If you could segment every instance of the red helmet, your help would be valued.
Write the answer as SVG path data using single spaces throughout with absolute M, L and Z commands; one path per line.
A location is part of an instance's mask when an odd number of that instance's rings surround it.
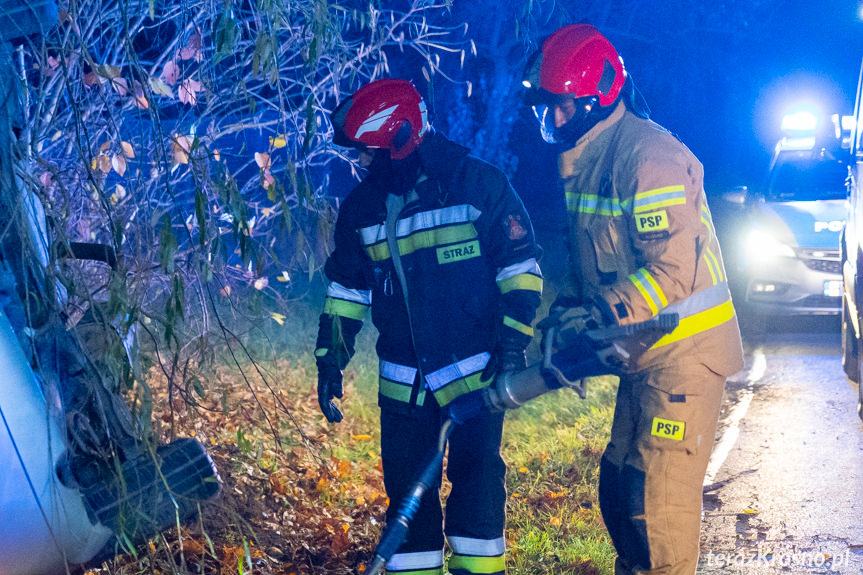
M 539 87 L 556 95 L 570 94 L 576 98 L 594 96 L 598 98 L 600 106 L 606 106 L 614 102 L 620 93 L 626 78 L 626 72 L 621 58 L 613 46 L 594 26 L 587 24 L 573 24 L 561 28 L 551 35 L 542 45 L 539 67 Z
M 392 160 L 404 159 L 413 152 L 420 143 L 427 132 L 428 126 L 427 109 L 423 99 L 411 82 L 397 79 L 381 79 L 370 83 L 358 90 L 333 111 L 331 118 L 335 130 L 334 143 L 343 146 L 389 149 Z

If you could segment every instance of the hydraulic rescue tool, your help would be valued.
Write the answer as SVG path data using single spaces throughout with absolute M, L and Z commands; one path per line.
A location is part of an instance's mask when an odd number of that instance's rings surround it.
M 441 472 L 447 441 L 455 426 L 483 410 L 499 412 L 520 407 L 529 401 L 552 390 L 566 388 L 574 390 L 582 399 L 586 398 L 586 377 L 619 373 L 629 359 L 629 354 L 619 342 L 634 334 L 654 335 L 658 337 L 671 332 L 679 325 L 678 313 L 660 314 L 646 321 L 628 325 L 600 327 L 592 320 L 590 312 L 583 307 L 557 308 L 537 326 L 543 331 L 541 361 L 520 371 L 498 374 L 494 383 L 477 393 L 460 397 L 448 406 L 448 416 L 441 426 L 437 448 L 431 455 L 401 503 L 395 518 L 386 524 L 367 575 L 379 575 L 406 538 L 410 523 L 419 507 L 422 497 L 437 481 Z

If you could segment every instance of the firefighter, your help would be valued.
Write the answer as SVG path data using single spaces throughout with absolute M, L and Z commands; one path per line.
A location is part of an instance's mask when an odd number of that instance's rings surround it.
M 630 356 L 621 373 L 610 439 L 600 463 L 599 498 L 604 520 L 618 555 L 614 572 L 619 575 L 635 573 L 694 574 L 697 567 L 703 480 L 711 451 L 726 378 L 742 369 L 742 345 L 719 247 L 703 187 L 703 166 L 676 137 L 649 119 L 649 109 L 628 74 L 615 48 L 596 28 L 586 23 L 561 27 L 545 41 L 528 66 L 524 83 L 545 140 L 558 146 L 558 165 L 568 217 L 571 270 L 568 302 L 582 304 L 608 325 L 625 325 L 648 319 L 661 312 L 679 314 L 679 327 L 663 337 L 632 336 L 621 343 Z
M 387 518 L 392 519 L 416 474 L 436 447 L 442 422 L 455 413 L 453 406 L 479 406 L 483 388 L 495 380 L 493 374 L 525 368 L 525 348 L 533 336 L 532 323 L 541 298 L 542 280 L 532 225 L 522 203 L 501 171 L 471 156 L 468 150 L 435 132 L 428 120 L 425 102 L 411 82 L 398 79 L 382 79 L 367 84 L 333 110 L 334 144 L 359 148 L 360 162 L 368 174 L 342 203 L 335 226 L 333 251 L 325 265 L 328 287 L 316 345 L 319 407 L 331 423 L 343 418 L 333 399 L 342 397 L 342 373 L 354 352 L 355 339 L 368 309 L 378 333 L 379 391 L 382 460 L 386 492 L 390 501 Z M 468 418 L 464 409 L 458 411 L 460 422 L 450 435 L 447 474 L 453 488 L 447 499 L 445 524 L 440 499 L 440 480 L 422 500 L 408 536 L 386 567 L 389 573 L 443 574 L 445 538 L 452 552 L 448 565 L 451 574 L 504 573 L 505 466 L 500 454 L 503 415 L 468 408 L 479 414 Z

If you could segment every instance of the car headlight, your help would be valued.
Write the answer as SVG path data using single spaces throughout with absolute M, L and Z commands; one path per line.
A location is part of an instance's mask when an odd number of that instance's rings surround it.
M 744 250 L 751 261 L 763 261 L 779 257 L 797 257 L 792 247 L 778 240 L 770 234 L 762 231 L 750 231 Z

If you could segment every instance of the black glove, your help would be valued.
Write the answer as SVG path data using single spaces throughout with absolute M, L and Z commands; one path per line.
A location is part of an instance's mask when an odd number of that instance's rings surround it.
M 488 363 L 481 376 L 481 381 L 487 381 L 498 374 L 523 370 L 527 367 L 527 362 L 523 343 L 507 338 L 502 338 L 498 343 L 491 355 Z
M 317 390 L 319 407 L 328 421 L 332 423 L 338 423 L 344 418 L 341 412 L 332 400 L 343 396 L 342 373 L 336 366 L 326 362 L 318 362 L 318 383 Z

